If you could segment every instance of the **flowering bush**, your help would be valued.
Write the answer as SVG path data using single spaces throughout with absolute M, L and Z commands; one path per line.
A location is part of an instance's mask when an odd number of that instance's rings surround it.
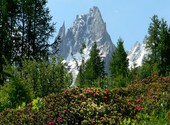
M 152 84 L 146 84 L 140 83 L 132 84 L 125 88 L 119 88 L 111 90 L 107 89 L 93 88 L 78 89 L 80 88 L 68 89 L 64 90 L 62 93 L 56 94 L 51 94 L 41 99 L 36 99 L 39 100 L 36 104 L 31 103 L 27 104 L 25 108 L 15 109 L 8 109 L 0 113 L 0 125 L 13 124 L 21 125 L 26 124 L 56 125 L 68 124 L 71 125 L 80 124 L 84 125 L 89 124 L 95 125 L 102 124 L 141 124 L 143 123 L 148 124 L 152 124 L 151 121 L 156 121 L 152 123 L 159 123 L 157 120 L 161 121 L 160 124 L 166 124 L 169 118 L 169 106 L 170 84 L 163 82 L 159 83 L 154 81 Z M 41 107 L 36 110 L 33 107 L 41 105 Z M 38 102 L 43 102 L 43 106 Z

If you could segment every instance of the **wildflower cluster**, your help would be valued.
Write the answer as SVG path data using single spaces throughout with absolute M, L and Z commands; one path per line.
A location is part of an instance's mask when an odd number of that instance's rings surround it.
M 167 115 L 163 114 L 166 116 L 166 119 L 169 119 L 168 111 L 170 104 L 167 100 L 170 100 L 169 96 L 170 84 L 168 83 L 156 83 L 148 84 L 139 83 L 135 84 L 131 84 L 126 88 L 119 88 L 112 90 L 106 89 L 92 88 L 78 89 L 80 88 L 68 89 L 64 90 L 62 93 L 52 94 L 41 99 L 39 98 L 28 104 L 23 108 L 16 109 L 6 110 L 0 113 L 0 124 L 16 124 L 20 125 L 25 124 L 47 124 L 49 125 L 66 124 L 72 125 L 77 124 L 91 124 L 95 125 L 102 124 L 137 124 L 141 122 L 146 119 L 151 121 L 156 120 L 153 116 L 160 118 L 156 115 L 160 112 L 164 111 Z M 152 116 L 148 114 L 154 115 Z

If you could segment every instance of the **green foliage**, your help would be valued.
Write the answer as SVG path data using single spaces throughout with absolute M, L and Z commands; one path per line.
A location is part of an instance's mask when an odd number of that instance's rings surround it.
M 125 88 L 117 88 L 112 90 L 106 89 L 92 88 L 80 89 L 76 88 L 72 89 L 65 89 L 64 92 L 56 94 L 51 94 L 41 99 L 43 103 L 43 108 L 39 108 L 35 111 L 33 107 L 36 107 L 42 104 L 40 102 L 40 98 L 36 99 L 35 104 L 31 103 L 27 105 L 24 109 L 6 110 L 0 113 L 0 124 L 16 124 L 20 125 L 25 124 L 40 124 L 44 125 L 49 124 L 53 125 L 60 124 L 67 124 L 71 125 L 78 124 L 92 124 L 96 125 L 101 124 L 122 124 L 120 125 L 141 124 L 168 124 L 169 116 L 169 110 L 167 100 L 169 96 L 170 82 L 169 77 L 152 76 L 152 78 L 146 79 L 152 82 L 148 83 L 145 83 L 145 80 L 129 85 Z
M 7 74 L 8 74 L 6 78 L 6 81 L 3 86 L 0 87 L 0 111 L 4 110 L 6 108 L 15 108 L 20 105 L 24 102 L 28 102 L 29 101 L 33 98 L 31 94 L 29 89 L 25 85 L 17 75 L 17 73 L 15 71 L 14 66 L 12 66 L 8 64 L 9 65 L 4 66 L 3 70 L 4 70 L 3 72 Z
M 170 50 L 170 29 L 167 23 L 164 19 L 159 20 L 157 15 L 154 15 L 151 20 L 152 20 L 148 29 L 148 37 L 145 38 L 146 42 L 146 48 L 150 53 L 143 59 L 142 66 L 131 69 L 129 77 L 130 79 L 130 81 L 139 80 L 146 78 L 154 73 L 158 74 L 160 76 L 168 76 L 170 71 L 170 54 L 169 56 Z
M 43 60 L 47 60 L 48 54 L 49 45 L 48 42 L 49 37 L 51 36 L 54 31 L 54 25 L 55 24 L 51 23 L 52 17 L 49 13 L 49 9 L 46 7 L 47 1 L 48 0 L 38 0 L 34 1 L 30 0 L 25 1 L 23 0 L 17 0 L 19 10 L 17 11 L 18 13 L 17 14 L 15 27 L 17 31 L 14 34 L 16 35 L 17 39 L 14 40 L 13 45 L 13 56 L 12 58 L 14 62 L 21 66 L 22 60 L 23 59 L 28 59 Z
M 49 10 L 46 6 L 47 2 L 47 0 L 38 0 L 34 1 L 30 0 L 25 1 L 23 0 L 1 0 L 0 5 L 0 51 L 0 83 L 2 86 L 6 78 L 4 78 L 5 74 L 3 72 L 3 65 L 6 64 L 3 58 L 3 56 L 4 56 L 8 63 L 11 64 L 15 63 L 15 66 L 22 66 L 22 60 L 25 59 L 46 60 L 48 59 L 48 51 L 49 47 L 48 40 L 54 31 L 54 23 L 51 22 L 52 18 L 53 17 L 49 14 Z
M 15 109 L 21 109 L 26 108 L 26 103 L 24 102 Z
M 90 54 L 90 59 L 87 61 L 85 71 L 86 73 L 85 74 L 87 75 L 87 79 L 91 80 L 92 81 L 98 78 L 98 77 L 102 77 L 100 78 L 104 77 L 104 63 L 101 57 L 100 56 L 100 51 L 101 50 L 97 49 L 97 44 L 95 41 L 94 44 L 92 47 Z
M 145 65 L 149 65 L 151 68 L 151 72 L 156 72 L 160 75 L 165 76 L 169 74 L 170 70 L 170 57 L 168 53 L 170 52 L 170 45 L 169 47 L 170 41 L 170 32 L 167 23 L 164 19 L 160 20 L 159 20 L 157 15 L 154 15 L 152 18 L 152 22 L 150 24 L 148 31 L 149 34 L 148 39 L 146 45 L 148 46 L 146 46 L 151 53 L 148 55 L 148 59 L 145 61 Z
M 14 78 L 14 79 L 8 82 L 5 82 L 4 86 L 2 88 L 1 86 L 0 93 L 0 98 L 1 110 L 5 109 L 6 108 L 15 108 L 20 105 L 23 103 L 21 102 L 27 102 L 31 100 L 31 98 L 27 89 L 24 85 L 25 84 L 22 84 L 18 78 Z
M 128 81 L 127 77 L 124 78 L 123 76 L 119 75 L 115 77 L 114 82 L 115 83 L 113 83 L 115 87 L 126 87 L 128 83 Z
M 76 84 L 80 87 L 84 87 L 88 85 L 86 85 L 82 84 L 85 83 L 85 72 L 84 74 L 85 68 L 85 63 L 83 58 L 82 63 L 79 67 L 79 72 L 76 80 Z
M 168 125 L 169 122 L 170 124 L 170 110 L 168 111 L 167 112 L 165 117 L 166 121 L 167 125 Z
M 63 64 L 62 65 L 62 60 L 59 60 L 57 63 L 54 59 L 52 63 L 48 64 L 45 62 L 37 62 L 34 60 L 30 61 L 24 61 L 23 63 L 23 67 L 21 68 L 14 68 L 14 66 L 9 66 L 11 65 L 4 66 L 4 72 L 9 75 L 6 77 L 7 81 L 5 82 L 3 86 L 0 87 L 0 111 L 1 111 L 7 108 L 15 108 L 19 106 L 24 102 L 26 102 L 30 101 L 35 98 L 45 96 L 51 93 L 57 93 L 62 91 L 71 84 L 71 76 L 65 68 Z
M 136 120 L 129 118 L 126 119 L 126 117 L 124 120 L 120 122 L 120 125 L 136 125 Z
M 22 79 L 23 83 L 31 89 L 34 93 L 34 97 L 40 97 L 45 96 L 51 93 L 56 92 L 61 92 L 64 88 L 68 87 L 71 83 L 71 77 L 67 70 L 65 68 L 63 64 L 62 65 L 62 60 L 59 60 L 59 62 L 56 62 L 54 59 L 53 62 L 50 64 L 45 63 L 47 62 L 37 62 L 34 60 L 32 61 L 27 61 L 23 63 L 23 66 L 21 70 L 20 71 L 20 76 Z
M 13 43 L 14 37 L 12 36 L 15 31 L 15 23 L 17 14 L 16 12 L 18 8 L 17 7 L 17 1 L 15 0 L 12 1 L 8 0 L 1 0 L 0 5 L 0 42 L 0 61 L 0 83 L 2 86 L 5 80 L 3 70 L 3 65 L 6 65 L 4 58 L 11 64 L 12 60 L 12 55 Z
M 113 53 L 112 55 L 112 59 L 110 63 L 110 67 L 111 77 L 113 78 L 113 82 L 114 86 L 125 87 L 128 82 L 127 80 L 128 72 L 128 62 L 127 55 L 124 49 L 123 45 L 123 41 L 120 37 L 120 39 L 118 39 L 117 48 Z
M 86 86 L 93 86 L 92 83 L 96 80 L 100 78 L 100 79 L 104 78 L 105 75 L 104 70 L 104 62 L 100 56 L 100 51 L 101 50 L 97 49 L 97 44 L 95 41 L 90 52 L 90 58 L 84 65 L 84 59 L 83 62 L 79 69 L 80 72 L 78 76 L 78 80 L 79 84 L 81 87 Z
M 38 97 L 35 99 L 33 99 L 32 104 L 32 110 L 38 111 L 42 108 L 43 108 L 44 105 L 42 99 Z
M 119 75 L 122 75 L 123 77 L 127 77 L 128 69 L 128 62 L 127 55 L 124 49 L 123 45 L 123 41 L 120 37 L 120 39 L 118 39 L 117 48 L 115 51 L 114 53 L 113 51 L 112 60 L 110 64 L 110 71 L 112 76 L 115 77 Z
M 82 84 L 85 83 L 85 72 L 84 74 L 85 68 L 85 62 L 83 50 L 87 47 L 86 46 L 84 42 L 81 46 L 80 50 L 81 58 L 82 56 L 82 61 L 80 62 L 82 62 L 80 66 L 78 66 L 78 71 L 79 71 L 76 81 L 77 86 L 81 87 L 85 87 L 87 85 Z M 78 64 L 78 62 L 75 63 Z

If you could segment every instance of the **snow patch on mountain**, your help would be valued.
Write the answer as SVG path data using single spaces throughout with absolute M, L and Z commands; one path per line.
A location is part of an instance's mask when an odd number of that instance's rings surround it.
M 149 52 L 146 48 L 146 38 L 143 43 L 136 42 L 132 48 L 128 53 L 127 59 L 128 57 L 129 61 L 129 69 L 137 67 L 142 65 L 142 64 L 144 57 L 146 57 L 147 56 Z
M 99 50 L 100 50 L 101 56 L 103 57 L 105 64 L 105 72 L 109 74 L 109 64 L 112 57 L 112 54 L 116 47 L 114 45 L 111 40 L 110 36 L 107 31 L 106 27 L 106 23 L 103 20 L 100 11 L 97 7 L 92 7 L 87 14 L 85 14 L 77 15 L 72 27 L 68 28 L 66 33 L 66 31 L 64 22 L 63 25 L 59 30 L 58 36 L 56 37 L 60 36 L 62 41 L 59 47 L 59 56 L 64 58 L 65 62 L 67 62 L 68 66 L 67 67 L 71 73 L 72 73 L 74 78 L 76 78 L 78 71 L 77 65 L 80 66 L 83 58 L 86 62 L 89 58 L 89 54 L 94 42 L 96 42 Z M 80 50 L 83 43 L 87 47 L 83 50 L 83 54 L 80 54 Z M 53 46 L 57 46 L 54 43 Z

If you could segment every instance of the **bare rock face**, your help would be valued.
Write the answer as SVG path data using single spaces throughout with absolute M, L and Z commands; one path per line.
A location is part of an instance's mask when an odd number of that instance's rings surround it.
M 146 45 L 147 39 L 145 38 L 143 42 L 143 43 L 136 42 L 132 48 L 128 53 L 128 57 L 127 57 L 129 60 L 129 68 L 133 68 L 136 67 L 141 66 L 144 58 L 147 57 L 147 56 L 149 52 L 150 51 L 146 49 Z
M 105 69 L 106 73 L 108 73 L 109 65 L 109 61 L 110 63 L 112 53 L 115 49 L 115 47 L 111 40 L 110 36 L 107 31 L 106 28 L 106 24 L 103 20 L 100 12 L 98 8 L 96 7 L 92 7 L 87 14 L 79 15 L 77 15 L 75 21 L 73 22 L 73 26 L 66 30 L 65 31 L 65 27 L 64 23 L 63 26 L 59 29 L 59 33 L 58 36 L 60 36 L 62 41 L 60 46 L 59 49 L 59 55 L 64 58 L 70 68 L 70 71 L 75 75 L 77 75 L 78 71 L 76 67 L 75 60 L 74 62 L 73 57 L 77 60 L 79 65 L 81 65 L 82 57 L 86 60 L 89 59 L 89 54 L 92 46 L 95 41 L 96 41 L 99 49 L 100 49 L 101 55 L 104 59 L 105 65 Z M 80 54 L 80 50 L 83 43 L 84 44 L 86 45 L 86 48 L 83 50 L 84 54 Z M 56 44 L 52 45 L 55 46 L 55 45 Z

